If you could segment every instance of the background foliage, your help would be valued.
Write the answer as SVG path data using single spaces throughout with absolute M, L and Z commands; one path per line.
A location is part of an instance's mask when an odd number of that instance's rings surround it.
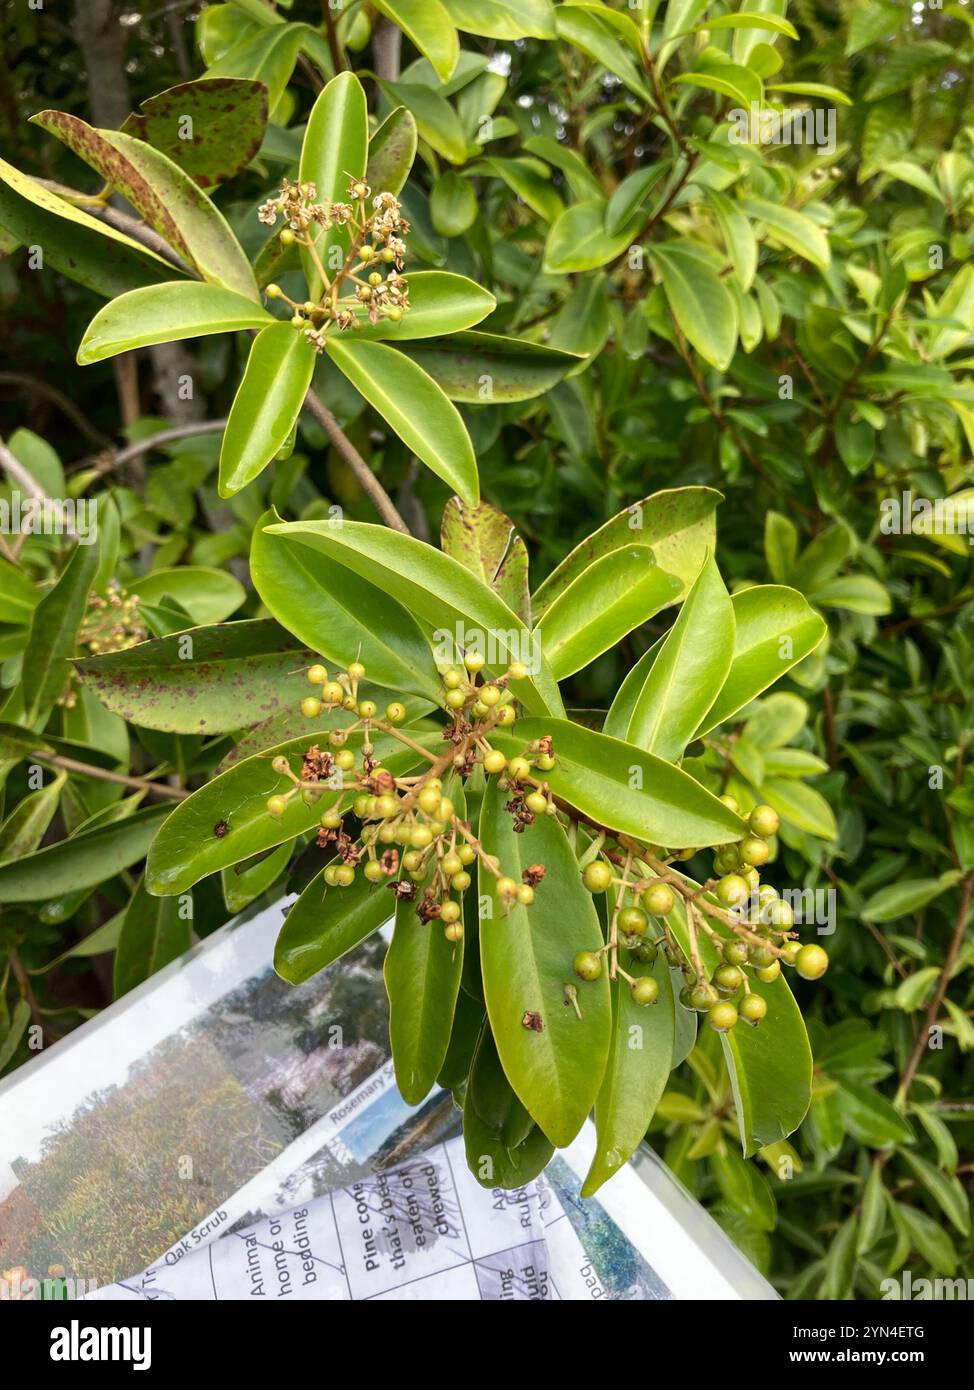
M 836 891 L 831 974 L 801 1001 L 810 1023 L 817 1073 L 812 1107 L 798 1134 L 747 1162 L 733 1146 L 737 1125 L 713 1038 L 700 1041 L 662 1099 L 650 1138 L 748 1253 L 790 1297 L 876 1297 L 885 1274 L 969 1274 L 974 945 L 967 928 L 974 871 L 969 540 L 922 524 L 902 535 L 881 526 L 889 498 L 967 496 L 974 447 L 971 67 L 974 50 L 970 5 L 678 0 L 639 7 L 455 0 L 352 5 L 344 15 L 312 3 L 126 6 L 103 1 L 34 11 L 8 3 L 0 93 L 3 158 L 29 175 L 96 196 L 101 181 L 31 115 L 53 108 L 112 131 L 141 109 L 134 133 L 165 142 L 164 116 L 145 102 L 202 74 L 260 82 L 194 167 L 265 283 L 288 272 L 271 258 L 256 208 L 296 165 L 309 108 L 337 62 L 359 72 L 376 116 L 405 105 L 419 126 L 419 155 L 404 193 L 414 268 L 469 276 L 497 301 L 475 331 L 521 338 L 573 357 L 490 357 L 482 341 L 436 338 L 415 356 L 457 402 L 475 450 L 482 494 L 511 516 L 528 544 L 536 583 L 594 526 L 660 488 L 702 484 L 721 491 L 719 559 L 728 583 L 791 583 L 828 619 L 828 641 L 793 671 L 788 686 L 700 750 L 708 772 L 781 810 L 780 881 Z M 76 773 L 65 758 L 125 776 L 194 787 L 229 753 L 228 739 L 198 733 L 160 734 L 109 712 L 66 663 L 93 650 L 88 596 L 112 575 L 139 597 L 131 638 L 260 613 L 247 568 L 254 526 L 271 505 L 290 519 L 377 519 L 375 504 L 321 416 L 300 415 L 293 451 L 229 498 L 217 487 L 221 435 L 250 347 L 246 333 L 193 337 L 79 367 L 74 353 L 103 298 L 152 277 L 144 257 L 117 270 L 124 283 L 30 267 L 33 216 L 10 180 L 0 190 L 0 292 L 10 325 L 0 383 L 8 453 L 49 497 L 98 496 L 113 558 L 80 549 L 65 570 L 64 538 L 32 536 L 0 569 L 0 649 L 7 725 L 31 724 L 61 766 L 58 778 L 32 790 L 17 745 L 6 746 L 0 874 L 44 844 L 90 834 L 43 902 L 7 903 L 0 918 L 0 1065 L 27 1059 L 32 1019 L 57 1036 L 186 946 L 191 929 L 156 898 L 153 917 L 128 910 L 139 865 L 164 811 L 137 788 Z M 324 358 L 315 366 L 315 391 L 417 535 L 434 536 L 450 490 Z M 802 98 L 837 115 L 837 147 L 733 144 L 728 110 Z M 578 709 L 605 709 L 626 672 L 667 626 L 665 614 L 569 678 Z M 212 931 L 248 896 L 209 878 L 195 888 L 193 932 Z M 45 243 L 84 261 L 92 232 L 54 230 L 44 222 Z M 734 8 L 764 15 L 763 27 L 734 24 Z M 640 19 L 652 24 L 651 63 L 640 47 Z M 478 395 L 484 370 L 495 385 L 491 403 Z

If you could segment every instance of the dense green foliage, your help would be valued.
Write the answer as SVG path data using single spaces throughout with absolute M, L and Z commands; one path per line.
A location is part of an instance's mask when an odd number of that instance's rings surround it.
M 593 1191 L 643 1134 L 789 1297 L 878 1297 L 885 1276 L 970 1274 L 973 801 L 969 517 L 974 436 L 974 129 L 970 106 L 974 19 L 965 3 L 907 9 L 882 0 L 646 0 L 625 4 L 434 0 L 329 6 L 238 1 L 187 8 L 187 25 L 142 20 L 109 55 L 44 12 L 18 11 L 9 32 L 0 187 L 0 293 L 13 321 L 0 387 L 5 406 L 2 500 L 98 501 L 96 544 L 4 526 L 0 559 L 0 1071 L 91 1014 L 270 888 L 302 891 L 278 943 L 277 968 L 300 981 L 377 930 L 396 904 L 361 871 L 347 888 L 321 850 L 336 843 L 308 746 L 347 747 L 360 780 L 369 739 L 395 785 L 354 789 L 415 799 L 409 780 L 434 759 L 454 815 L 480 831 L 461 915 L 422 923 L 403 894 L 386 969 L 399 1086 L 416 1099 L 439 1077 L 463 1101 L 470 1166 L 521 1180 L 573 1135 L 593 1102 L 600 1136 Z M 827 945 L 832 967 L 821 984 L 768 979 L 790 923 L 741 956 L 764 1016 L 700 1031 L 678 993 L 731 963 L 733 883 L 748 864 L 779 890 L 803 893 L 802 941 Z M 464 676 L 461 625 L 496 639 L 483 669 L 518 720 L 507 728 Z M 678 898 L 650 917 L 666 940 L 655 959 L 617 922 L 661 876 Z M 321 711 L 304 675 L 319 659 L 347 682 Z M 383 813 L 362 803 L 345 816 L 353 843 L 377 833 Z M 753 841 L 738 813 L 773 808 L 749 858 L 725 847 Z M 109 63 L 135 114 L 102 115 Z M 606 864 L 632 891 L 589 895 Z M 466 866 L 434 883 L 438 914 Z M 449 729 L 468 765 L 439 759 Z M 80 44 L 92 102 L 76 87 Z

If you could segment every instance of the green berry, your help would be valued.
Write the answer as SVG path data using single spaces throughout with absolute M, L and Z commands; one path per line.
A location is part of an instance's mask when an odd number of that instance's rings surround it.
M 295 232 L 291 229 L 286 227 L 281 230 L 279 237 L 280 243 L 285 246 L 293 245 L 295 241 Z
M 462 671 L 454 667 L 450 667 L 443 675 L 442 679 L 445 688 L 449 690 L 457 689 L 462 683 L 464 679 L 464 675 Z
M 473 864 L 476 858 L 476 852 L 470 844 L 464 843 L 458 847 L 457 852 L 462 864 L 466 866 Z
M 376 860 L 368 860 L 365 865 L 363 871 L 365 878 L 371 882 L 377 882 L 385 877 L 385 873 L 380 863 Z
M 458 920 L 446 924 L 444 928 L 444 934 L 447 940 L 454 943 L 458 942 L 463 939 L 464 931 L 462 922 Z
M 674 894 L 668 885 L 660 880 L 649 886 L 642 894 L 642 902 L 647 911 L 656 916 L 664 916 L 673 910 L 675 903 Z
M 342 817 L 337 811 L 331 810 L 323 813 L 320 818 L 320 823 L 323 828 L 334 830 L 339 828 L 342 823 Z
M 767 968 L 773 964 L 777 964 L 777 959 L 773 952 L 767 947 L 762 946 L 749 948 L 749 959 L 751 964 L 760 969 Z
M 748 884 L 740 874 L 731 873 L 722 877 L 718 882 L 716 888 L 716 894 L 720 902 L 726 907 L 735 907 L 746 901 L 749 895 Z
M 476 673 L 483 669 L 486 663 L 486 659 L 484 655 L 477 651 L 472 651 L 464 655 L 464 664 L 468 671 L 472 673 Z
M 496 887 L 499 896 L 504 899 L 512 899 L 516 898 L 518 885 L 514 879 L 508 876 L 502 876 L 498 878 Z
M 481 702 L 487 707 L 493 707 L 499 702 L 501 693 L 497 687 L 491 684 L 486 684 L 480 688 L 479 693 Z
M 446 923 L 457 921 L 461 915 L 461 909 L 459 904 L 452 900 L 447 900 L 442 903 L 440 915 L 443 922 Z
M 740 809 L 739 804 L 735 797 L 729 794 L 722 794 L 719 799 L 732 813 L 737 814 Z
M 829 962 L 827 954 L 820 946 L 813 944 L 806 944 L 800 948 L 797 954 L 795 965 L 798 975 L 807 980 L 816 980 L 822 977 L 827 970 Z
M 375 815 L 383 819 L 388 819 L 396 815 L 398 810 L 399 802 L 397 797 L 391 794 L 383 794 L 376 798 Z
M 446 876 L 451 876 L 460 872 L 463 866 L 460 858 L 456 851 L 448 851 L 442 858 L 440 862 L 440 867 Z
M 644 976 L 634 980 L 630 988 L 631 995 L 634 1002 L 639 1005 L 650 1005 L 655 1003 L 659 995 L 659 987 L 657 981 L 652 976 Z
M 766 916 L 768 921 L 776 927 L 789 928 L 794 924 L 794 913 L 790 904 L 782 899 L 777 899 L 769 905 Z
M 433 836 L 432 830 L 428 827 L 424 825 L 417 825 L 413 827 L 411 834 L 410 842 L 414 848 L 421 849 L 426 848 L 432 842 Z
M 367 720 L 374 718 L 377 712 L 377 707 L 374 701 L 368 700 L 359 702 L 357 710 L 360 717 Z
M 738 940 L 724 942 L 722 949 L 723 960 L 728 964 L 735 966 L 744 966 L 748 960 L 748 948 L 745 942 Z
M 403 865 L 407 872 L 414 872 L 419 869 L 423 861 L 423 856 L 418 850 L 408 850 L 403 854 L 402 859 Z
M 715 873 L 722 875 L 732 872 L 737 869 L 740 862 L 737 847 L 733 845 L 728 845 L 720 848 L 715 854 L 713 864 Z
M 323 876 L 326 885 L 333 887 L 337 886 L 337 870 L 338 866 L 335 864 L 330 864 L 325 868 Z
M 310 696 L 303 699 L 300 704 L 300 709 L 303 716 L 310 719 L 316 718 L 319 714 L 321 709 L 321 702 L 315 697 Z
M 335 876 L 337 885 L 341 887 L 348 887 L 354 882 L 355 876 L 355 870 L 353 866 L 348 864 L 342 864 L 337 867 Z
M 746 836 L 739 846 L 739 853 L 742 863 L 746 865 L 761 865 L 767 862 L 770 855 L 770 848 L 766 839 L 754 835 Z
M 528 809 L 536 814 L 544 814 L 547 809 L 547 797 L 541 792 L 536 791 L 528 794 L 525 798 L 525 804 Z
M 630 906 L 621 910 L 618 919 L 619 930 L 627 935 L 641 937 L 645 934 L 648 927 L 648 916 L 640 907 Z
M 355 765 L 355 754 L 349 749 L 341 749 L 335 757 L 335 764 L 341 771 L 349 771 L 353 769 Z
M 602 961 L 599 955 L 590 951 L 581 951 L 574 956 L 573 967 L 575 974 L 585 981 L 594 981 L 602 975 Z
M 266 804 L 266 808 L 269 814 L 276 817 L 283 815 L 287 808 L 287 801 L 284 796 L 274 795 L 269 798 Z
M 743 973 L 736 965 L 726 963 L 717 967 L 713 976 L 713 982 L 720 992 L 728 995 L 738 992 L 743 982 Z
M 691 1007 L 698 1012 L 706 1012 L 718 1002 L 718 993 L 709 981 L 702 980 L 692 987 L 690 993 Z
M 713 1029 L 718 1032 L 726 1032 L 731 1030 L 736 1024 L 738 1020 L 738 1012 L 736 1007 L 728 1001 L 720 1001 L 712 1006 L 708 1011 L 708 1022 Z
M 398 702 L 391 702 L 386 709 L 386 717 L 387 721 L 393 724 L 399 724 L 406 718 L 406 710 L 404 705 Z
M 748 818 L 749 827 L 757 836 L 768 837 L 777 833 L 780 823 L 779 815 L 772 807 L 766 804 L 759 804 L 751 812 Z
M 772 959 L 770 964 L 757 970 L 757 977 L 763 982 L 770 983 L 778 979 L 781 973 L 781 967 L 778 959 Z
M 586 866 L 583 872 L 583 884 L 590 893 L 601 893 L 606 891 L 611 883 L 613 875 L 610 867 L 605 861 L 597 859 Z
M 328 678 L 327 672 L 324 666 L 320 664 L 314 664 L 307 670 L 307 678 L 309 682 L 315 685 L 324 685 Z
M 350 679 L 354 682 L 362 681 L 366 674 L 366 667 L 360 662 L 356 661 L 349 665 L 347 673 Z
M 767 1005 L 765 1000 L 757 994 L 751 993 L 744 998 L 739 1007 L 739 1014 L 746 1022 L 753 1026 L 761 1022 L 767 1013 Z
M 522 884 L 518 886 L 516 895 L 518 903 L 526 906 L 532 904 L 535 898 L 534 888 L 527 884 Z
M 435 815 L 439 807 L 441 798 L 439 789 L 427 785 L 422 788 L 417 798 L 417 805 L 428 815 Z
M 462 708 L 465 703 L 465 697 L 461 689 L 449 689 L 446 694 L 444 702 L 448 708 L 456 710 Z
M 507 766 L 507 760 L 504 754 L 498 750 L 492 750 L 484 755 L 483 764 L 485 772 L 489 774 L 498 774 L 504 771 Z
M 471 886 L 471 875 L 464 870 L 461 870 L 451 876 L 451 887 L 456 891 L 462 893 Z
M 530 775 L 531 769 L 530 763 L 524 757 L 515 757 L 509 761 L 507 772 L 509 778 L 513 781 L 521 781 Z

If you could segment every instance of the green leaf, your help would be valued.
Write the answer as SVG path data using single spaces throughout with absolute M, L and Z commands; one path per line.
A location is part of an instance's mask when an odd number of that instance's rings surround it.
M 551 224 L 545 246 L 543 269 L 548 274 L 565 274 L 595 269 L 613 260 L 626 250 L 632 242 L 636 230 L 632 224 L 611 235 L 606 230 L 606 204 L 604 200 L 591 200 L 572 205 L 559 214 Z
M 797 40 L 799 36 L 798 32 L 786 18 L 772 13 L 761 13 L 743 10 L 735 13 L 709 17 L 702 25 L 696 25 L 691 32 L 709 31 L 727 29 L 758 29 L 785 35 L 790 38 Z
M 424 923 L 418 918 L 416 901 L 400 900 L 396 906 L 394 935 L 384 962 L 384 976 L 390 1004 L 390 1041 L 397 1084 L 406 1104 L 419 1105 L 431 1090 L 447 1056 L 463 965 L 463 941 L 449 942 L 439 921 Z M 394 900 L 390 894 L 386 905 L 387 911 Z
M 78 631 L 84 618 L 89 593 L 98 565 L 98 546 L 77 544 L 59 579 L 34 609 L 23 664 L 24 722 L 43 726 L 69 679 L 71 670 L 69 659 L 74 653 Z
M 676 620 L 656 654 L 632 708 L 627 728 L 616 733 L 614 726 L 605 730 L 670 762 L 678 761 L 723 685 L 731 663 L 734 640 L 734 614 L 732 604 L 713 558 L 709 556 Z
M 453 24 L 464 32 L 501 40 L 525 38 L 555 39 L 556 35 L 553 7 L 550 0 L 443 0 Z
M 45 785 L 30 792 L 20 800 L 0 826 L 0 864 L 21 858 L 34 852 L 41 842 L 58 808 L 66 774 L 60 773 Z
M 636 171 L 623 179 L 612 192 L 605 209 L 605 229 L 608 235 L 615 236 L 631 226 L 647 195 L 666 171 L 668 166 L 664 161 Z
M 147 143 L 174 162 L 201 187 L 208 188 L 226 181 L 249 165 L 259 151 L 267 123 L 268 95 L 266 87 L 258 81 L 232 78 L 205 78 L 178 84 L 142 101 L 139 112 L 129 115 L 120 130 Z M 187 119 L 193 132 L 206 134 L 199 140 L 186 138 Z
M 606 18 L 600 9 L 563 4 L 556 7 L 554 13 L 555 25 L 558 37 L 574 45 L 604 67 L 645 102 L 653 104 L 653 93 L 632 53 L 620 39 L 610 20 Z
M 254 530 L 250 560 L 252 581 L 269 611 L 312 649 L 342 668 L 359 659 L 365 665 L 369 679 L 389 688 L 424 695 L 438 702 L 443 692 L 437 678 L 428 642 L 413 616 L 380 587 L 352 573 L 306 545 L 298 544 L 266 529 L 267 524 L 280 520 L 273 511 L 266 513 Z
M 517 1190 L 537 1177 L 545 1168 L 553 1155 L 554 1147 L 546 1138 L 540 1127 L 534 1126 L 525 1140 L 513 1149 L 508 1146 L 497 1131 L 491 1129 L 481 1118 L 473 1106 L 468 1095 L 464 1104 L 463 1133 L 467 1163 L 472 1175 L 484 1188 L 508 1191 Z
M 856 1249 L 859 1255 L 867 1254 L 881 1237 L 885 1228 L 888 1209 L 882 1175 L 882 1165 L 878 1162 L 873 1162 L 864 1187 L 861 1206 L 859 1231 Z
M 571 961 L 578 950 L 599 950 L 603 938 L 592 899 L 582 884 L 575 858 L 561 827 L 553 817 L 540 817 L 520 835 L 514 833 L 512 819 L 503 810 L 504 795 L 494 782 L 485 793 L 480 824 L 480 838 L 487 852 L 499 857 L 505 871 L 519 881 L 522 868 L 543 862 L 547 875 L 530 910 L 516 903 L 508 909 L 495 892 L 496 879 L 486 874 L 481 881 L 490 904 L 490 916 L 481 915 L 480 938 L 484 992 L 491 1028 L 503 1068 L 516 1094 L 552 1145 L 566 1147 L 578 1132 L 597 1096 L 609 1048 L 611 1021 L 607 975 L 578 989 L 581 1018 L 566 1004 L 565 983 L 571 980 Z M 540 1016 L 541 1029 L 524 1025 L 527 1014 Z
M 706 188 L 705 193 L 717 220 L 728 258 L 734 269 L 734 275 L 741 289 L 746 292 L 751 288 L 757 271 L 758 255 L 757 240 L 750 223 L 735 201 L 714 189 Z
M 902 880 L 881 888 L 866 901 L 860 914 L 864 920 L 881 923 L 895 920 L 917 912 L 955 885 L 959 877 L 956 871 L 950 871 L 937 878 Z
M 220 286 L 257 302 L 258 292 L 250 262 L 218 209 L 190 176 L 163 153 L 122 131 L 96 130 L 78 117 L 62 112 L 45 109 L 30 120 L 54 134 L 104 178 L 107 184 L 125 197 L 155 231 L 209 283 Z
M 113 300 L 97 313 L 88 326 L 78 348 L 77 362 L 87 366 L 141 346 L 251 328 L 262 328 L 273 321 L 270 315 L 251 300 L 230 290 L 197 282 L 174 281 L 132 290 Z
M 455 164 L 464 164 L 471 153 L 465 133 L 455 110 L 443 96 L 420 83 L 400 81 L 394 82 L 378 79 L 382 91 L 391 102 L 404 105 L 410 110 L 416 122 L 419 134 L 439 155 Z
M 184 915 L 182 902 L 174 898 L 153 898 L 147 892 L 141 878 L 123 916 L 114 962 L 114 993 L 116 1000 L 190 948 L 192 937 L 192 917 Z
M 5 1068 L 14 1055 L 26 1030 L 32 1019 L 32 1014 L 29 1002 L 24 998 L 19 998 L 14 1006 L 10 1019 L 9 1027 L 0 1040 L 0 1073 Z
M 315 521 L 282 524 L 267 528 L 269 533 L 318 551 L 381 588 L 417 618 L 435 629 L 434 638 L 455 638 L 458 632 L 467 641 L 475 640 L 487 647 L 488 664 L 502 671 L 514 660 L 530 665 L 536 649 L 531 634 L 504 602 L 456 560 L 413 538 L 381 526 L 345 520 L 339 528 Z M 557 686 L 542 662 L 542 669 L 529 678 L 512 684 L 513 693 L 531 710 L 560 713 L 563 708 Z
M 580 670 L 634 629 L 680 598 L 683 587 L 680 578 L 669 574 L 654 563 L 652 551 L 634 544 L 616 549 L 594 561 L 547 608 L 536 629 L 547 661 L 556 679 L 562 679 Z
M 418 458 L 440 477 L 468 504 L 475 505 L 479 499 L 479 484 L 473 447 L 458 411 L 431 377 L 407 357 L 382 343 L 361 341 L 347 342 L 331 338 L 327 342 L 327 353 L 335 364 Z
M 563 201 L 549 179 L 538 172 L 539 165 L 533 160 L 515 158 L 484 158 L 470 168 L 472 174 L 487 174 L 501 179 L 530 209 L 547 222 L 553 222 L 564 210 Z
M 730 63 L 722 62 L 707 69 L 683 72 L 672 79 L 672 86 L 687 86 L 713 92 L 734 101 L 737 107 L 747 110 L 761 100 L 761 82 L 753 70 Z
M 205 75 L 207 79 L 222 77 L 242 78 L 259 81 L 268 89 L 268 109 L 273 116 L 291 78 L 300 51 L 312 31 L 304 24 L 290 22 L 264 28 L 239 42 L 234 43 L 208 67 Z M 206 15 L 215 7 L 207 7 Z
M 734 298 L 719 276 L 720 263 L 715 254 L 694 243 L 671 241 L 650 246 L 649 253 L 660 275 L 668 305 L 682 333 L 709 364 L 723 371 L 730 365 L 737 341 L 737 313 Z
M 784 205 L 772 203 L 762 199 L 746 198 L 739 201 L 739 206 L 744 213 L 764 223 L 771 235 L 785 246 L 821 269 L 827 269 L 830 264 L 830 249 L 827 235 L 810 217 Z
M 488 502 L 481 502 L 476 508 L 468 508 L 454 496 L 448 502 L 444 510 L 441 526 L 441 543 L 444 551 L 462 564 L 497 594 L 525 624 L 530 621 L 530 605 L 527 549 L 509 517 Z
M 911 1244 L 936 1272 L 951 1278 L 957 1270 L 957 1254 L 950 1237 L 944 1229 L 925 1212 L 919 1208 L 896 1202 L 893 1206 L 894 1218 L 900 1222 L 908 1233 Z
M 844 1077 L 837 1087 L 835 1095 L 846 1130 L 857 1142 L 879 1149 L 894 1144 L 906 1144 L 912 1142 L 913 1134 L 907 1122 L 891 1104 L 873 1088 Z
M 776 1208 L 774 1197 L 766 1179 L 755 1165 L 747 1162 L 731 1149 L 717 1150 L 709 1156 L 709 1166 L 721 1192 L 737 1213 L 741 1215 L 752 1229 L 773 1231 L 776 1223 Z
M 514 1092 L 503 1070 L 491 1030 L 485 1018 L 471 1062 L 467 1092 L 467 1099 L 477 1115 L 490 1130 L 494 1131 L 508 1148 L 515 1149 L 524 1142 L 534 1127 L 534 1122 Z
M 514 734 L 495 729 L 490 739 L 509 756 L 515 756 L 528 742 L 550 735 L 556 764 L 544 777 L 555 794 L 605 827 L 671 848 L 724 844 L 741 839 L 746 832 L 743 821 L 687 773 L 643 750 L 562 719 L 521 718 Z
M 950 1177 L 942 1173 L 928 1161 L 904 1148 L 901 1154 L 917 1178 L 961 1235 L 969 1236 L 971 1232 L 970 1202 L 960 1180 L 955 1176 Z
M 177 568 L 164 568 L 156 569 L 129 584 L 129 592 L 138 595 L 142 602 L 152 604 L 167 596 L 177 602 L 197 625 L 208 625 L 222 622 L 240 607 L 246 597 L 246 591 L 234 576 L 221 570 L 200 566 L 183 565 Z
M 623 949 L 619 953 L 621 966 L 635 978 L 652 975 L 661 989 L 656 1003 L 648 1007 L 634 1003 L 628 984 L 619 976 L 610 986 L 612 1005 L 612 1034 L 606 1070 L 595 1104 L 596 1147 L 591 1166 L 580 1191 L 583 1197 L 590 1197 L 627 1162 L 644 1138 L 668 1079 L 673 1061 L 676 1007 L 665 953 L 660 952 L 652 965 L 642 964 Z M 584 1002 L 585 989 L 582 985 L 578 991 Z
M 111 226 L 85 213 L 0 158 L 0 225 L 21 244 L 43 246 L 45 265 L 61 272 L 104 297 L 123 295 L 134 288 L 172 279 L 179 273 L 170 263 Z
M 783 821 L 808 833 L 827 840 L 835 840 L 838 836 L 838 829 L 833 811 L 821 793 L 802 782 L 787 778 L 772 778 L 766 776 L 758 778 L 761 799 L 774 807 Z
M 225 868 L 221 872 L 221 880 L 224 902 L 228 911 L 235 914 L 239 912 L 270 888 L 285 870 L 289 862 L 293 846 L 288 841 L 265 855 Z M 173 901 L 167 898 L 158 901 Z
M 41 595 L 29 578 L 12 562 L 0 556 L 0 622 L 16 625 L 29 623 L 33 611 L 39 602 Z
M 792 576 L 798 549 L 798 532 L 792 521 L 776 511 L 769 510 L 765 516 L 764 544 L 765 556 L 770 573 L 776 583 L 786 584 Z
M 329 887 L 324 883 L 323 874 L 319 874 L 311 881 L 288 911 L 275 945 L 274 966 L 277 973 L 291 984 L 302 983 L 364 941 L 390 919 L 396 903 L 386 884 L 373 885 L 360 873 L 349 887 Z
M 730 718 L 817 647 L 827 631 L 826 624 L 797 590 L 778 585 L 760 585 L 745 590 L 732 597 L 735 622 L 734 657 L 726 680 L 717 698 L 695 734 L 700 737 Z
M 432 189 L 430 199 L 430 214 L 434 228 L 439 235 L 451 238 L 464 235 L 477 220 L 479 210 L 476 189 L 469 175 L 448 169 L 437 180 Z
M 446 82 L 454 72 L 459 55 L 458 37 L 448 10 L 440 0 L 374 0 L 375 7 L 380 13 L 397 25 L 416 47 L 427 58 L 441 82 Z
M 276 756 L 288 757 L 293 770 L 300 769 L 305 752 L 313 741 L 325 742 L 329 730 L 350 725 L 355 717 L 345 710 L 327 710 L 309 728 L 309 732 L 234 764 L 177 805 L 150 848 L 146 868 L 147 891 L 158 896 L 178 895 L 204 877 L 269 850 L 314 828 L 323 812 L 341 803 L 343 793 L 329 790 L 314 805 L 307 805 L 299 794 L 292 798 L 282 816 L 272 817 L 265 808 L 269 797 L 289 789 L 287 780 L 274 772 L 271 765 Z M 374 738 L 377 758 L 395 775 L 406 775 L 419 755 L 386 735 Z M 348 746 L 359 753 L 363 735 L 359 732 L 349 735 Z M 416 742 L 422 742 L 430 736 L 417 733 Z
M 398 323 L 382 318 L 373 326 L 364 315 L 361 320 L 361 327 L 354 332 L 356 340 L 410 341 L 460 333 L 485 319 L 496 307 L 494 296 L 466 276 L 434 270 L 414 272 L 409 275 L 409 308 Z
M 406 182 L 415 159 L 417 147 L 417 127 L 415 118 L 405 106 L 395 108 L 372 134 L 369 143 L 365 182 L 375 190 L 398 194 Z
M 471 404 L 520 402 L 542 395 L 580 364 L 577 356 L 539 344 L 482 332 L 463 332 L 428 343 L 403 342 L 402 350 L 437 382 L 451 400 Z
M 261 330 L 253 342 L 244 375 L 234 400 L 223 437 L 219 468 L 219 492 L 222 497 L 233 496 L 260 474 L 286 444 L 311 383 L 317 356 L 306 336 L 287 323 L 276 323 Z
M 45 847 L 17 861 L 0 866 L 0 900 L 6 903 L 39 902 L 67 893 L 95 887 L 143 858 L 156 831 L 172 810 L 171 804 L 151 806 L 119 821 L 105 824 Z
M 315 661 L 317 649 L 309 650 L 274 621 L 264 619 L 202 627 L 140 643 L 131 649 L 97 655 L 75 663 L 78 675 L 104 706 L 137 726 L 175 733 L 213 735 L 247 727 L 297 703 L 303 693 L 301 670 Z
M 318 202 L 347 202 L 349 183 L 363 178 L 367 168 L 369 139 L 368 116 L 365 92 L 357 77 L 347 70 L 333 78 L 318 95 L 309 118 L 302 148 L 299 172 L 300 181 L 314 183 Z M 320 228 L 315 237 L 315 249 L 327 273 L 341 267 L 332 265 L 332 253 L 340 254 L 342 261 L 349 244 L 349 233 L 340 227 Z M 301 255 L 310 297 L 317 300 L 323 288 L 320 275 L 308 251 L 303 249 Z

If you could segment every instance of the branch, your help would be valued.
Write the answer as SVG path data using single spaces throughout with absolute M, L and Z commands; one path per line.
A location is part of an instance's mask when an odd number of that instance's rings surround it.
M 65 756 L 38 751 L 29 754 L 32 759 L 63 770 L 125 786 L 175 800 L 182 800 L 191 795 L 188 791 L 142 778 L 133 777 L 103 769 Z
M 77 429 L 99 446 L 113 447 L 112 440 L 90 423 L 84 415 L 70 399 L 56 388 L 25 373 L 0 371 L 0 386 L 14 386 L 43 397 L 55 404 Z
M 101 472 L 108 472 L 120 467 L 145 453 L 163 444 L 185 438 L 222 431 L 227 423 L 227 419 L 217 419 L 178 426 L 173 426 L 146 437 L 114 453 L 112 458 L 96 463 Z
M 333 445 L 349 467 L 362 488 L 372 501 L 385 524 L 406 535 L 411 534 L 408 527 L 375 474 L 341 428 L 334 416 L 312 389 L 308 391 L 304 401 L 304 407 L 324 430 Z

